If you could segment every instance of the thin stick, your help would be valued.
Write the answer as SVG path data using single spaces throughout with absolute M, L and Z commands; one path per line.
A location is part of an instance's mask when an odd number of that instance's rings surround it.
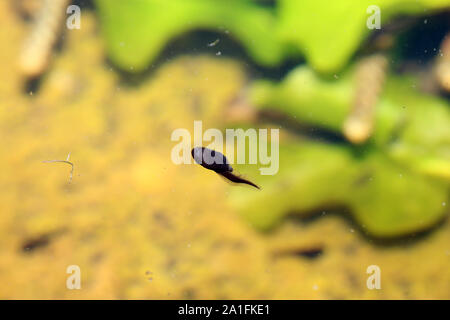
M 19 57 L 19 66 L 25 76 L 30 77 L 36 77 L 41 75 L 47 68 L 51 58 L 51 54 L 58 37 L 63 29 L 61 26 L 64 20 L 64 17 L 66 13 L 66 8 L 69 4 L 69 0 L 43 0 L 40 10 L 34 20 L 31 31 L 26 40 L 23 48 Z
M 56 163 L 54 162 L 66 163 L 70 165 L 71 165 L 70 177 L 69 178 L 69 183 L 71 183 L 73 177 L 74 165 L 73 163 L 69 161 L 70 155 L 70 153 L 69 153 L 66 160 L 46 160 L 41 162 L 46 163 Z
M 367 57 L 359 62 L 355 73 L 356 85 L 353 107 L 344 124 L 343 132 L 347 139 L 354 143 L 362 143 L 369 139 L 373 131 L 376 112 L 376 106 L 382 91 L 387 69 L 387 58 L 380 54 Z

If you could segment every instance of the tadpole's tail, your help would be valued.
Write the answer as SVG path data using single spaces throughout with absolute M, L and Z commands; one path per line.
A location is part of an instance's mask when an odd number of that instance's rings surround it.
M 236 175 L 231 172 L 224 172 L 222 173 L 217 173 L 219 174 L 231 181 L 237 183 L 243 183 L 254 187 L 258 189 L 260 189 L 260 187 L 250 181 Z

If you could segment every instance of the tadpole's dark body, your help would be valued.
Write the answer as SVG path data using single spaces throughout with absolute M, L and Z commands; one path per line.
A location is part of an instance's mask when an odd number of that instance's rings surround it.
M 217 173 L 232 172 L 233 170 L 225 156 L 221 153 L 204 147 L 197 147 L 192 149 L 191 153 L 196 163 L 200 164 L 202 166 L 207 169 L 215 171 Z
M 193 158 L 197 164 L 199 164 L 205 168 L 211 170 L 233 182 L 238 183 L 242 183 L 250 185 L 258 189 L 261 189 L 257 185 L 232 173 L 233 169 L 229 163 L 227 159 L 222 153 L 203 147 L 197 147 L 192 149 L 191 153 Z

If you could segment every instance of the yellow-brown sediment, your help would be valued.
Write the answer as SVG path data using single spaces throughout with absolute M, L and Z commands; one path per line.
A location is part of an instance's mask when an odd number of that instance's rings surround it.
M 176 166 L 170 160 L 170 152 L 175 142 L 170 141 L 170 133 L 176 128 L 192 128 L 193 120 L 203 119 L 205 128 L 226 126 L 222 112 L 246 85 L 245 70 L 238 62 L 226 58 L 186 56 L 166 62 L 136 86 L 125 86 L 103 61 L 105 57 L 94 14 L 88 11 L 83 14 L 83 26 L 79 32 L 69 32 L 62 51 L 53 61 L 53 65 L 32 98 L 23 93 L 23 78 L 10 62 L 15 58 L 26 28 L 23 20 L 8 11 L 7 1 L 0 1 L 0 38 L 5 45 L 0 52 L 0 134 L 2 141 L 0 152 L 0 284 L 0 299 L 179 299 L 183 298 L 216 299 L 448 299 L 450 278 L 450 218 L 443 222 L 443 226 L 414 245 L 386 247 L 373 245 L 358 232 L 349 232 L 350 225 L 338 216 L 328 215 L 306 224 L 288 220 L 271 233 L 261 234 L 248 225 L 227 205 L 230 186 L 221 179 L 194 166 Z M 378 264 L 382 271 L 382 290 L 368 290 L 366 269 L 369 264 Z M 313 261 L 293 255 L 273 256 L 276 251 L 290 252 L 318 245 L 323 248 L 323 254 Z M 66 269 L 71 263 L 81 267 L 81 290 L 68 290 Z M 68 167 L 41 163 L 47 159 L 58 159 L 69 152 L 76 166 L 72 183 L 68 184 Z M 48 244 L 25 253 L 22 248 L 28 239 L 38 239 L 50 235 Z

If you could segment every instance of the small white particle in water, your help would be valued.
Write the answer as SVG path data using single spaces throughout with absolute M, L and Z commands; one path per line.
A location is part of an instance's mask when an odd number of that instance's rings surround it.
M 189 249 L 191 246 L 190 242 L 187 246 Z
M 424 22 L 424 24 L 427 24 L 427 19 L 425 19 Z
M 442 206 L 446 206 L 446 202 L 444 202 L 443 201 Z
M 334 74 L 334 78 L 337 79 L 339 78 L 338 75 Z
M 217 45 L 219 43 L 220 39 L 216 39 L 216 40 L 212 42 L 207 45 L 209 47 L 213 47 Z
M 120 46 L 122 46 L 122 47 L 126 44 L 124 42 L 120 42 Z
M 399 177 L 402 178 L 403 177 L 402 174 L 399 174 Z
M 354 233 L 354 229 L 350 229 L 350 232 L 353 233 Z
M 218 51 L 216 54 L 216 56 L 220 56 L 221 55 L 221 51 Z
M 312 289 L 314 290 L 318 290 L 318 288 L 319 288 L 317 284 L 313 285 Z

